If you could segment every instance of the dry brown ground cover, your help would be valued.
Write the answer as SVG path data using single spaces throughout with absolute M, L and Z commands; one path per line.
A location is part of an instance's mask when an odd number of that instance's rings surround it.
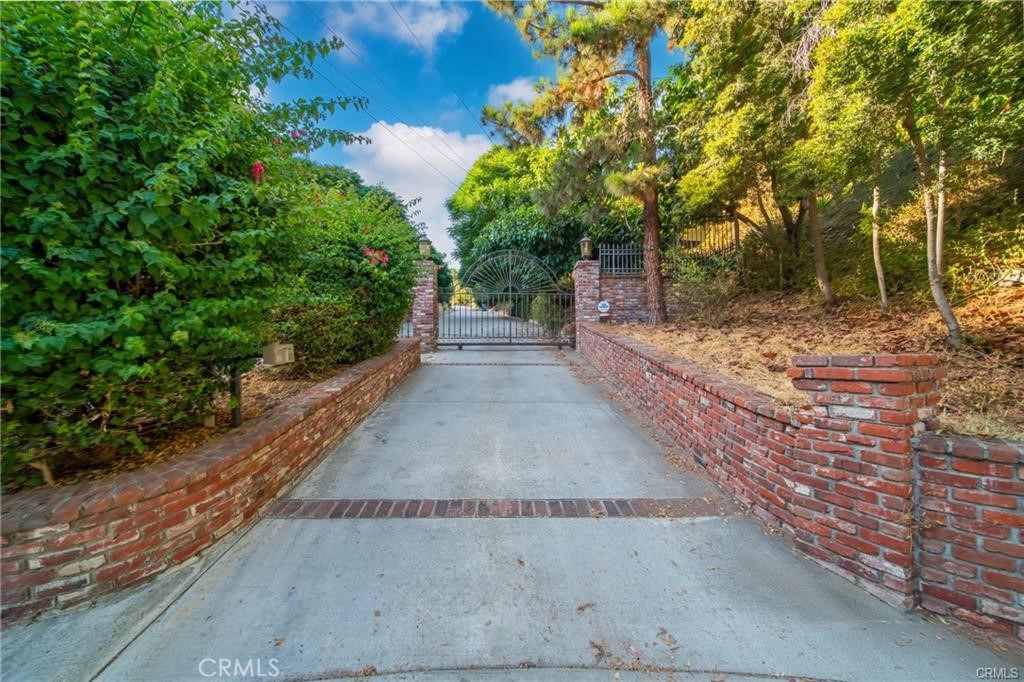
M 825 310 L 814 298 L 774 294 L 744 295 L 728 303 L 720 324 L 712 327 L 686 321 L 654 327 L 630 326 L 630 334 L 665 351 L 682 356 L 763 391 L 789 406 L 807 405 L 807 394 L 794 388 L 785 373 L 793 354 L 857 354 L 915 352 L 924 351 L 938 353 L 949 373 L 942 388 L 944 412 L 941 423 L 943 430 L 1024 440 L 1024 287 L 990 290 L 956 307 L 960 322 L 972 341 L 971 347 L 956 351 L 945 346 L 944 327 L 937 313 L 922 305 L 896 301 L 891 314 L 883 316 L 873 304 L 853 300 Z
M 230 415 L 229 396 L 225 394 L 218 398 L 213 407 L 216 423 L 215 427 L 206 427 L 200 424 L 181 430 L 149 437 L 143 436 L 148 448 L 143 453 L 126 453 L 103 462 L 92 462 L 87 466 L 54 471 L 56 483 L 61 486 L 87 480 L 95 480 L 119 473 L 136 469 L 160 462 L 185 453 L 221 434 L 230 430 Z M 289 375 L 289 367 L 273 368 L 258 366 L 242 376 L 242 394 L 243 420 L 250 420 L 307 388 L 338 372 L 342 368 L 336 368 L 317 377 L 309 378 L 294 378 Z

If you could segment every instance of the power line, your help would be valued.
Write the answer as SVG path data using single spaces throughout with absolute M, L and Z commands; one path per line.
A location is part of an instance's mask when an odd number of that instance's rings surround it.
M 470 115 L 480 130 L 493 142 L 493 137 L 491 133 L 483 128 L 476 116 L 458 93 L 452 84 L 443 73 L 433 59 L 428 51 L 413 31 L 393 2 L 389 1 L 389 5 L 409 33 L 413 38 L 428 61 L 442 78 L 456 97 L 463 107 Z
M 443 158 L 450 162 L 468 174 L 469 170 L 457 161 L 449 157 L 429 139 L 424 136 L 414 127 L 410 126 L 410 129 L 421 139 L 430 146 Z M 340 75 L 351 83 L 357 89 L 363 93 L 369 101 L 374 101 L 371 93 L 361 86 L 353 79 L 328 60 L 326 63 Z M 395 112 L 378 100 L 376 100 L 376 104 L 386 112 L 392 116 L 398 122 L 399 117 Z M 298 39 L 302 39 L 294 31 L 282 23 L 282 26 Z
M 364 110 L 364 113 L 402 144 L 411 151 L 439 175 L 455 187 L 461 186 L 439 169 L 403 139 L 382 121 L 373 115 L 368 111 Z M 346 95 L 345 91 L 339 86 L 328 78 L 319 70 L 314 65 L 310 68 L 321 77 L 326 82 L 331 85 L 343 95 Z
M 461 186 L 444 173 L 398 135 L 382 121 L 366 110 L 363 110 L 365 114 L 390 134 L 403 145 L 419 157 L 423 162 L 455 187 Z M 341 95 L 348 97 L 347 93 L 338 85 L 323 74 L 315 65 L 310 65 L 311 70 L 318 75 L 327 83 L 335 88 Z M 281 26 L 296 38 L 302 40 L 300 36 L 287 26 L 281 22 Z M 358 84 L 338 69 L 340 74 L 358 88 L 364 91 Z
M 420 116 L 413 107 L 406 102 L 362 57 L 354 48 L 313 10 L 309 7 L 308 3 L 300 1 L 304 9 L 310 14 L 333 35 L 342 41 L 344 47 L 409 111 L 418 120 L 425 126 L 431 127 L 429 123 Z M 441 136 L 440 142 L 465 164 L 472 165 Z

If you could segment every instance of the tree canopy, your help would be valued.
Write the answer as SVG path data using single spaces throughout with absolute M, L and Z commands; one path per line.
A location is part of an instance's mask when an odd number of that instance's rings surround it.
M 946 290 L 950 285 L 944 253 L 950 203 L 980 176 L 993 177 L 999 216 L 982 222 L 1004 225 L 1012 209 L 1014 180 L 1020 176 L 1024 90 L 1022 16 L 1015 5 L 992 0 L 964 3 L 936 3 L 925 0 L 821 0 L 645 2 L 622 0 L 567 2 L 492 2 L 495 10 L 512 21 L 538 57 L 552 57 L 559 67 L 555 79 L 536 82 L 537 98 L 484 109 L 483 118 L 506 136 L 506 145 L 524 158 L 535 155 L 548 160 L 547 178 L 532 177 L 536 192 L 520 191 L 516 203 L 488 205 L 487 225 L 536 218 L 544 208 L 577 203 L 600 210 L 611 197 L 632 200 L 642 213 L 649 290 L 658 298 L 663 235 L 674 241 L 666 249 L 683 254 L 710 234 L 731 233 L 731 238 L 715 237 L 715 262 L 743 272 L 747 284 L 774 279 L 778 288 L 793 289 L 815 281 L 825 304 L 835 300 L 832 267 L 845 277 L 849 255 L 836 252 L 860 233 L 861 215 L 871 224 L 873 269 L 883 307 L 887 306 L 884 271 L 886 246 L 896 246 L 884 225 L 894 206 L 919 201 L 920 229 L 914 232 L 927 291 L 947 324 L 951 344 L 964 343 Z M 652 78 L 650 49 L 660 32 L 678 59 L 663 78 Z M 899 179 L 909 159 L 920 175 L 915 189 Z M 870 207 L 851 213 L 849 205 L 867 190 Z M 461 248 L 470 248 L 459 227 L 454 231 Z M 471 173 L 466 186 L 482 185 Z M 543 239 L 522 240 L 531 249 Z

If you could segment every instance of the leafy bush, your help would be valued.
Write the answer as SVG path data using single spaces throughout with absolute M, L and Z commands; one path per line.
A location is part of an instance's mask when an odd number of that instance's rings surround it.
M 275 316 L 278 336 L 296 345 L 296 372 L 312 375 L 333 366 L 355 362 L 386 351 L 392 344 L 411 304 L 417 254 L 417 234 L 407 218 L 403 204 L 389 193 L 378 188 L 362 194 L 351 184 L 342 184 L 324 189 L 314 183 L 307 199 L 292 217 L 303 245 L 297 276 Z
M 551 296 L 539 295 L 532 301 L 530 318 L 542 326 L 546 332 L 553 336 L 558 335 L 565 324 L 574 318 L 565 305 L 561 304 L 556 298 Z M 566 303 L 570 302 L 570 299 L 566 298 Z
M 667 304 L 673 314 L 711 326 L 717 326 L 722 320 L 722 316 L 726 309 L 725 303 L 736 293 L 737 287 L 736 278 L 732 268 L 723 262 L 702 263 L 691 259 L 680 259 L 670 262 L 671 271 L 666 280 L 666 294 Z
M 2 430 L 4 483 L 20 485 L 38 482 L 38 469 L 59 468 L 143 447 L 141 432 L 154 433 L 196 418 L 226 386 L 226 376 L 236 359 L 257 353 L 269 330 L 265 319 L 283 268 L 292 260 L 293 240 L 279 227 L 290 208 L 291 191 L 281 179 L 294 152 L 351 137 L 316 126 L 320 117 L 346 101 L 316 101 L 272 107 L 250 94 L 250 86 L 262 87 L 287 75 L 304 76 L 313 57 L 328 53 L 334 43 L 289 42 L 280 35 L 278 24 L 261 9 L 225 23 L 218 3 L 28 3 L 4 5 L 2 33 L 2 157 L 3 243 L 2 377 L 5 417 Z

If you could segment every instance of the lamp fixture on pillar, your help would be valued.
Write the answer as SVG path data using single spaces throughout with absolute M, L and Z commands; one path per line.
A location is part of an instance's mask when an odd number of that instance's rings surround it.
M 425 259 L 429 259 L 431 255 L 431 242 L 425 235 L 420 238 L 418 242 L 419 252 L 421 258 Z
M 585 236 L 580 242 L 580 252 L 582 260 L 588 260 L 592 259 L 592 241 L 589 236 Z

